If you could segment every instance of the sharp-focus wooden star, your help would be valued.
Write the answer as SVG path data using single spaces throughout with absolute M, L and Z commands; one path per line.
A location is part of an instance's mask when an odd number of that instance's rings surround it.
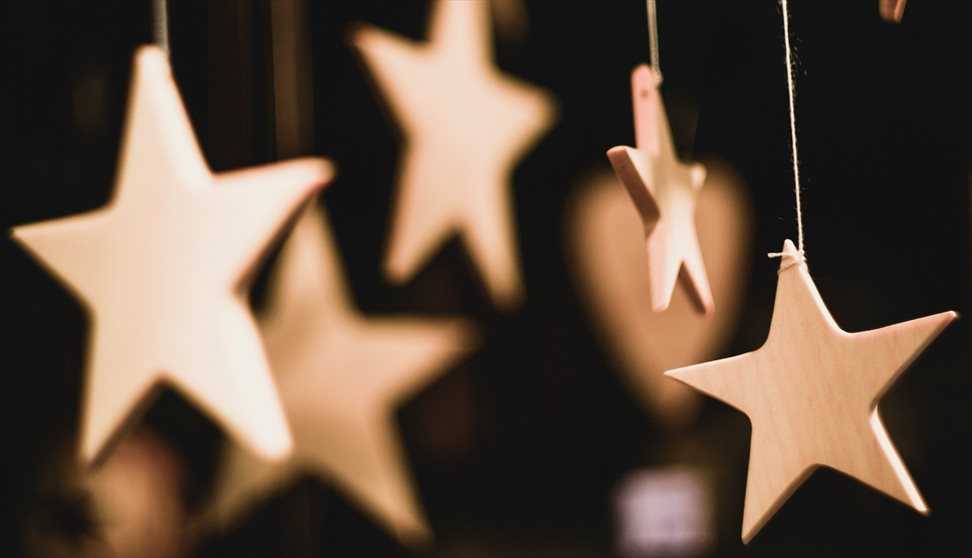
M 632 89 L 636 142 L 636 148 L 620 146 L 611 149 L 606 153 L 616 173 L 635 205 L 643 221 L 649 267 L 649 291 L 654 311 L 665 311 L 669 306 L 676 281 L 680 277 L 698 310 L 707 314 L 713 312 L 714 304 L 695 229 L 695 212 L 697 197 L 705 179 L 705 168 L 700 164 L 685 165 L 678 161 L 661 96 L 656 85 L 656 78 L 649 66 L 642 64 L 632 72 Z
M 492 63 L 488 3 L 481 0 L 460 2 L 439 0 L 433 4 L 428 43 L 420 44 L 377 28 L 362 27 L 352 35 L 353 45 L 359 50 L 406 136 L 385 270 L 392 282 L 403 282 L 411 278 L 453 232 L 460 235 L 496 306 L 509 309 L 518 304 L 523 294 L 509 184 L 512 167 L 552 124 L 555 112 L 550 94 L 500 73 Z
M 748 414 L 753 427 L 742 534 L 744 543 L 750 540 L 809 475 L 819 466 L 828 466 L 856 478 L 926 514 L 928 509 L 886 432 L 877 412 L 877 402 L 900 374 L 958 314 L 949 311 L 869 331 L 850 334 L 840 329 L 829 313 L 792 242 L 785 241 L 772 321 L 766 342 L 759 350 L 730 358 L 672 370 L 665 373 Z
M 351 297 L 341 275 L 337 253 L 324 213 L 311 207 L 301 216 L 283 250 L 270 287 L 267 313 L 261 323 L 286 412 L 296 439 L 292 458 L 280 464 L 261 462 L 231 446 L 227 450 L 213 503 L 211 521 L 222 526 L 241 518 L 259 500 L 308 471 L 335 485 L 405 543 L 422 542 L 430 534 L 408 474 L 394 415 L 396 408 L 422 389 L 468 352 L 475 341 L 473 327 L 462 319 L 367 318 L 352 307 Z
M 301 160 L 217 175 L 211 174 L 195 140 L 164 53 L 158 47 L 143 47 L 137 52 L 113 199 L 105 208 L 74 216 L 17 227 L 12 235 L 84 302 L 90 311 L 92 325 L 83 408 L 81 452 L 86 461 L 94 460 L 127 418 L 131 420 L 163 380 L 186 395 L 250 449 L 268 458 L 280 458 L 289 452 L 292 443 L 258 331 L 247 304 L 246 285 L 264 251 L 301 204 L 330 177 L 330 166 L 322 160 Z

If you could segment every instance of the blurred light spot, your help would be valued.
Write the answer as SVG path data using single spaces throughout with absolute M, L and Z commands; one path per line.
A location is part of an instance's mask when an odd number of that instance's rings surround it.
M 696 469 L 682 467 L 672 467 L 661 469 L 646 469 L 630 473 L 619 483 L 615 496 L 615 503 L 617 526 L 617 546 L 619 555 L 625 558 L 668 557 L 696 556 L 707 551 L 711 545 L 713 537 L 711 489 L 707 477 Z

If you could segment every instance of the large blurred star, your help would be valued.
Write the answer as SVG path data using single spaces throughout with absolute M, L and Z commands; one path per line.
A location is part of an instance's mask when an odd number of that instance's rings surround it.
M 619 178 L 638 210 L 643 222 L 647 248 L 649 276 L 648 287 L 654 311 L 663 311 L 669 307 L 676 280 L 680 277 L 697 308 L 707 314 L 712 312 L 714 304 L 696 232 L 695 217 L 697 198 L 705 179 L 705 168 L 699 164 L 685 165 L 677 160 L 661 96 L 656 85 L 656 78 L 649 66 L 640 64 L 632 73 L 632 94 L 637 148 L 618 146 L 609 150 L 607 155 Z
M 555 111 L 549 94 L 500 73 L 492 63 L 488 3 L 484 1 L 439 1 L 433 4 L 428 44 L 420 44 L 373 27 L 362 27 L 352 35 L 353 45 L 360 51 L 405 134 L 406 141 L 385 269 L 391 280 L 402 283 L 412 277 L 452 233 L 460 234 L 496 306 L 511 308 L 523 298 L 523 288 L 516 246 L 509 180 L 513 166 L 552 123 Z
M 280 464 L 264 463 L 231 447 L 226 452 L 210 519 L 223 526 L 241 517 L 262 498 L 308 471 L 328 482 L 332 482 L 405 543 L 421 542 L 429 536 L 428 528 L 409 477 L 394 418 L 395 409 L 434 380 L 468 351 L 475 335 L 470 325 L 458 319 L 366 318 L 351 306 L 351 297 L 340 271 L 340 264 L 324 213 L 310 207 L 301 217 L 285 246 L 271 281 L 267 314 L 261 322 L 286 411 L 296 440 L 292 458 Z
M 301 160 L 217 175 L 211 174 L 195 140 L 164 53 L 156 47 L 142 47 L 135 56 L 131 91 L 113 199 L 106 207 L 83 214 L 15 228 L 14 236 L 90 308 L 92 327 L 84 401 L 81 449 L 84 460 L 94 460 L 126 419 L 135 415 L 161 381 L 170 383 L 218 421 L 245 446 L 267 458 L 280 458 L 290 451 L 291 440 L 256 326 L 248 308 L 245 286 L 263 251 L 304 201 L 330 177 L 330 167 L 322 160 Z
M 744 543 L 750 540 L 809 475 L 819 466 L 828 466 L 856 478 L 926 514 L 927 507 L 895 449 L 877 413 L 877 403 L 897 377 L 956 316 L 956 312 L 945 312 L 869 331 L 849 334 L 839 328 L 826 308 L 792 242 L 785 241 L 772 322 L 766 343 L 756 351 L 725 359 L 672 370 L 669 375 L 748 414 L 753 427 L 742 534 Z

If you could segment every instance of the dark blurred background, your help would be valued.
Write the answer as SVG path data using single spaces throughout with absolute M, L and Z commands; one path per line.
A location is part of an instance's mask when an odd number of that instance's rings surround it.
M 411 283 L 393 288 L 379 274 L 398 159 L 399 135 L 346 39 L 349 24 L 367 22 L 416 39 L 425 38 L 426 2 L 285 0 L 303 12 L 290 30 L 302 55 L 303 119 L 293 142 L 277 137 L 272 21 L 276 0 L 170 1 L 169 33 L 174 74 L 203 150 L 215 172 L 309 153 L 332 158 L 339 171 L 325 198 L 357 303 L 367 313 L 463 314 L 476 319 L 484 334 L 483 348 L 400 409 L 398 419 L 421 499 L 436 537 L 429 556 L 611 556 L 617 552 L 613 493 L 629 471 L 690 463 L 712 477 L 714 556 L 855 556 L 968 555 L 972 546 L 969 442 L 972 426 L 968 320 L 951 325 L 880 403 L 887 428 L 933 511 L 927 518 L 843 475 L 821 470 L 812 476 L 747 548 L 739 540 L 750 428 L 746 416 L 710 399 L 692 424 L 675 430 L 659 428 L 628 391 L 592 331 L 566 262 L 564 206 L 582 176 L 606 167 L 605 149 L 633 142 L 628 72 L 649 57 L 644 2 L 531 2 L 525 5 L 527 33 L 496 38 L 496 61 L 502 70 L 546 88 L 558 98 L 561 121 L 519 165 L 512 179 L 527 297 L 521 309 L 505 315 L 492 310 L 460 245 L 451 241 Z M 949 309 L 969 315 L 972 64 L 972 1 L 911 0 L 900 26 L 880 20 L 876 0 L 826 1 L 792 0 L 791 13 L 798 67 L 797 109 L 809 267 L 837 322 L 848 331 L 869 329 Z M 0 10 L 2 228 L 94 209 L 105 203 L 112 187 L 133 51 L 153 39 L 150 1 L 35 1 L 5 3 Z M 675 137 L 685 158 L 719 158 L 737 169 L 754 202 L 753 258 L 742 316 L 725 355 L 754 349 L 764 341 L 772 310 L 777 263 L 761 256 L 795 235 L 780 10 L 775 0 L 658 0 L 663 87 Z M 100 529 L 87 494 L 60 474 L 74 447 L 87 334 L 85 313 L 75 299 L 7 238 L 0 243 L 3 303 L 0 429 L 3 438 L 2 555 L 42 555 L 32 540 L 57 538 L 69 549 Z M 191 556 L 408 556 L 398 544 L 332 488 L 309 479 L 279 495 L 231 532 L 198 536 Z M 170 447 L 184 471 L 181 496 L 189 515 L 200 508 L 212 486 L 220 431 L 178 396 L 166 391 L 150 409 L 143 423 Z

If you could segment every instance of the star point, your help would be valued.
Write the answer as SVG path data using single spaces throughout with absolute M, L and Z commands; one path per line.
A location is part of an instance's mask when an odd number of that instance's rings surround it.
M 840 329 L 826 308 L 799 253 L 790 241 L 786 241 L 782 254 L 774 312 L 766 342 L 757 351 L 669 371 L 665 374 L 746 413 L 753 427 L 743 524 L 743 541 L 748 543 L 816 467 L 827 466 L 861 481 L 925 514 L 928 509 L 882 424 L 877 409 L 879 399 L 906 368 L 957 315 L 954 311 L 944 312 L 864 332 L 849 333 Z
M 330 165 L 322 160 L 306 159 L 218 175 L 210 173 L 193 135 L 164 53 L 156 47 L 142 47 L 137 51 L 114 192 L 108 206 L 82 214 L 16 227 L 12 236 L 85 304 L 89 311 L 91 326 L 82 420 L 81 457 L 88 462 L 96 460 L 127 419 L 132 419 L 163 381 L 179 390 L 251 450 L 270 458 L 279 458 L 290 451 L 291 441 L 259 337 L 245 297 L 246 281 L 276 234 L 301 204 L 330 178 Z
M 649 288 L 653 311 L 660 312 L 668 308 L 676 281 L 681 279 L 700 313 L 710 314 L 715 308 L 698 241 L 694 215 L 697 198 L 705 179 L 705 168 L 697 163 L 686 165 L 677 159 L 656 79 L 649 66 L 642 64 L 632 72 L 632 95 L 635 123 L 636 147 L 619 146 L 606 152 L 614 170 L 638 211 L 644 224 L 647 256 L 649 261 Z
M 456 234 L 465 246 L 495 306 L 508 310 L 520 304 L 524 292 L 517 252 L 509 182 L 513 167 L 553 123 L 555 112 L 551 94 L 502 73 L 492 64 L 488 3 L 483 1 L 457 2 L 441 0 L 433 3 L 427 42 L 418 43 L 376 28 L 361 25 L 351 36 L 351 44 L 359 52 L 405 136 L 402 159 L 384 269 L 391 282 L 407 282 L 431 257 L 451 235 Z

